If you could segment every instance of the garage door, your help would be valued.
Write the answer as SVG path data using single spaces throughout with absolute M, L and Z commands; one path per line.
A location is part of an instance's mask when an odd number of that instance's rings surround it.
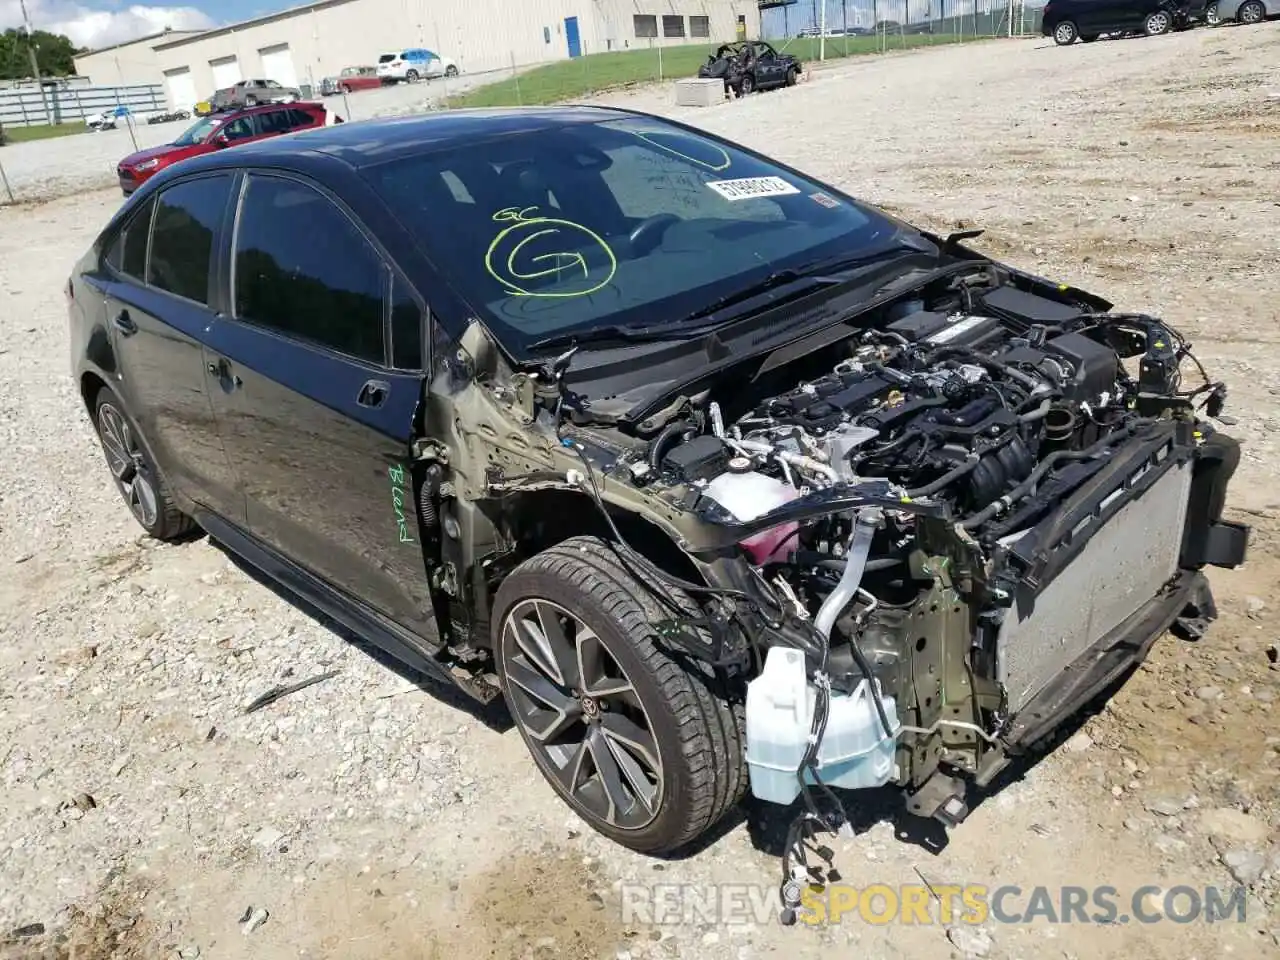
M 191 110 L 198 99 L 194 79 L 189 68 L 185 67 L 166 71 L 164 73 L 170 107 L 177 110 Z
M 297 78 L 291 52 L 288 44 L 280 44 L 259 49 L 262 67 L 262 78 L 275 81 L 286 87 L 297 87 Z
M 222 89 L 232 86 L 241 80 L 242 76 L 236 56 L 231 56 L 210 61 L 215 89 Z

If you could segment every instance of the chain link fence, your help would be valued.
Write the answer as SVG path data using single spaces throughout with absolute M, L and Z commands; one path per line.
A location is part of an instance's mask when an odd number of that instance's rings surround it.
M 893 54 L 908 50 L 997 38 L 1040 36 L 1041 8 L 982 0 L 881 0 L 873 7 L 841 6 L 841 0 L 827 0 L 826 31 L 820 34 L 820 6 L 808 0 L 801 0 L 789 10 L 809 12 L 804 19 L 794 13 L 785 24 L 781 17 L 764 17 L 764 38 L 778 50 L 798 57 L 808 70 L 816 64 L 854 57 Z M 501 106 L 530 106 L 584 98 L 646 84 L 696 76 L 699 68 L 726 38 L 674 45 L 651 39 L 634 39 L 629 49 L 597 53 L 584 48 L 582 56 L 541 65 L 523 66 L 513 63 L 506 76 L 491 75 L 488 83 L 463 89 L 440 80 L 438 95 L 425 105 L 430 109 Z

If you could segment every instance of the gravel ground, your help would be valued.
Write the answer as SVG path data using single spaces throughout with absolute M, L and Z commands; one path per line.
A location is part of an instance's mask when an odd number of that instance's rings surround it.
M 0 161 L 18 203 L 39 202 L 77 192 L 94 190 L 116 184 L 115 165 L 134 150 L 134 139 L 125 126 L 112 130 L 90 133 L 77 136 L 14 144 L 0 149 Z M 427 110 L 443 99 L 492 81 L 500 75 L 492 73 L 479 73 L 354 92 L 345 99 L 341 96 L 317 98 L 346 121 Z M 172 141 L 194 121 L 190 120 L 153 125 L 137 124 L 133 132 L 139 148 L 144 149 Z M 0 187 L 0 206 L 9 199 Z
M 1120 692 L 1055 751 L 981 803 L 949 839 L 882 815 L 878 802 L 857 811 L 861 834 L 833 842 L 840 871 L 851 884 L 969 883 L 1023 888 L 1006 906 L 1023 911 L 1034 886 L 1115 886 L 1122 909 L 1138 886 L 1249 886 L 1245 923 L 1021 923 L 878 925 L 847 917 L 838 927 L 783 929 L 771 920 L 718 925 L 699 912 L 676 924 L 653 924 L 620 910 L 629 885 L 775 882 L 777 816 L 756 808 L 691 858 L 663 863 L 628 853 L 585 830 L 543 784 L 505 720 L 405 679 L 253 578 L 205 540 L 165 547 L 143 542 L 111 486 L 68 372 L 61 282 L 117 200 L 108 190 L 0 212 L 0 491 L 0 929 L 28 928 L 3 956 L 68 956 L 56 934 L 87 945 L 80 957 L 604 957 L 931 956 L 1050 957 L 1275 957 L 1280 944 L 1280 664 L 1273 663 L 1280 624 L 1280 383 L 1279 100 L 1280 24 L 1055 49 L 1041 40 L 1003 42 L 839 64 L 796 88 L 700 111 L 673 108 L 669 89 L 612 96 L 607 101 L 672 114 L 766 150 L 933 228 L 985 227 L 977 244 L 1018 265 L 1095 290 L 1126 308 L 1160 313 L 1190 336 L 1208 367 L 1231 380 L 1234 429 L 1247 446 L 1229 510 L 1256 526 L 1249 565 L 1213 575 L 1222 617 L 1200 645 L 1165 639 Z M 336 668 L 339 675 L 248 716 L 244 704 L 275 685 Z

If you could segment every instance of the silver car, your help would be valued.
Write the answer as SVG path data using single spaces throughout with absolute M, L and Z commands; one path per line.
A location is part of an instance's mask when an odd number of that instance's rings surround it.
M 1280 16 L 1280 0 L 1211 0 L 1205 10 L 1205 20 L 1211 27 L 1223 22 L 1234 21 L 1244 24 L 1256 24 L 1269 17 Z

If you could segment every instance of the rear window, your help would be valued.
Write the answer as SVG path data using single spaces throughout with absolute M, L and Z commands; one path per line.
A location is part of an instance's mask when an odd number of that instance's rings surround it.
M 399 56 L 396 54 L 384 54 L 380 56 L 378 61 L 380 64 L 393 62 Z

